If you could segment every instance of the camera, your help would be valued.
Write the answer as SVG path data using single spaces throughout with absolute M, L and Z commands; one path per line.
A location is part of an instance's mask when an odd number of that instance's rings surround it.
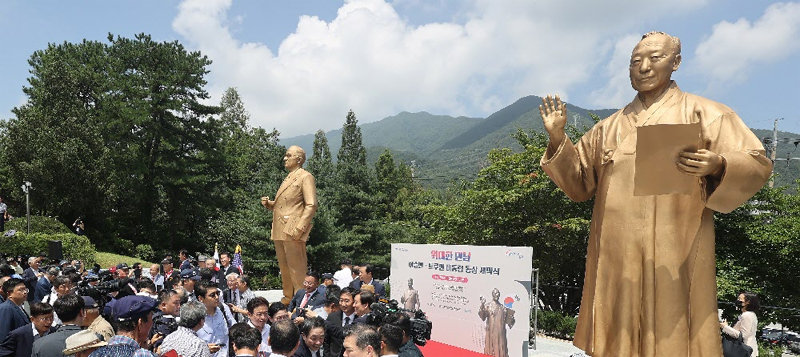
M 392 300 L 380 299 L 379 301 L 370 305 L 371 313 L 367 315 L 366 321 L 368 325 L 379 326 L 387 323 L 391 323 L 397 319 L 397 314 L 407 314 L 410 318 L 410 332 L 408 337 L 416 344 L 423 347 L 431 337 L 432 326 L 432 322 L 426 318 L 426 314 L 420 310 L 409 310 L 401 308 L 396 300 Z

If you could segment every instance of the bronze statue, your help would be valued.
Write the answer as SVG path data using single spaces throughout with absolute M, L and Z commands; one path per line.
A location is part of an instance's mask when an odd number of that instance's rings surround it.
M 291 146 L 287 150 L 283 159 L 288 175 L 279 188 L 273 201 L 266 197 L 261 197 L 261 203 L 264 207 L 273 211 L 271 238 L 274 242 L 281 274 L 283 294 L 282 302 L 288 304 L 295 292 L 303 288 L 303 283 L 307 270 L 307 264 L 306 245 L 312 225 L 312 221 L 318 205 L 316 195 L 315 179 L 311 174 L 302 168 L 306 158 L 305 151 L 298 146 Z
M 659 31 L 645 34 L 633 51 L 630 63 L 631 85 L 639 92 L 630 104 L 594 126 L 574 145 L 565 134 L 566 106 L 558 97 L 547 96 L 539 110 L 550 139 L 546 154 L 541 159 L 542 168 L 572 200 L 581 201 L 595 198 L 588 245 L 585 280 L 574 345 L 594 356 L 720 356 L 722 352 L 717 316 L 713 212 L 730 212 L 747 200 L 760 189 L 769 177 L 772 164 L 765 156 L 761 142 L 731 109 L 719 103 L 681 91 L 670 76 L 681 64 L 680 40 Z M 690 192 L 683 194 L 633 195 L 638 127 L 665 124 L 674 125 L 700 123 L 699 149 L 683 151 L 675 159 L 678 171 L 697 178 Z
M 479 308 L 478 314 L 481 319 L 486 322 L 484 354 L 495 357 L 509 357 L 506 326 L 511 329 L 515 323 L 514 310 L 506 307 L 499 301 L 500 295 L 500 291 L 496 288 L 492 290 L 492 301 L 487 303 L 484 297 L 480 295 L 480 300 L 481 304 Z

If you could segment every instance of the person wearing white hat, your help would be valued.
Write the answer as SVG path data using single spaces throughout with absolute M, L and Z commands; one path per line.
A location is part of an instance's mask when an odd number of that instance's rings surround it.
M 99 347 L 106 346 L 107 342 L 101 340 L 99 336 L 90 330 L 83 330 L 70 336 L 66 340 L 66 347 L 63 351 L 63 355 L 73 355 L 76 357 L 86 357 Z

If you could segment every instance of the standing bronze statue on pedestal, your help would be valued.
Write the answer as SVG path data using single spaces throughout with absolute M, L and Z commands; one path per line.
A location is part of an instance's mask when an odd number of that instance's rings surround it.
M 318 205 L 316 194 L 315 180 L 312 174 L 301 168 L 306 159 L 305 151 L 298 146 L 292 146 L 287 149 L 284 158 L 284 166 L 289 173 L 279 188 L 273 201 L 266 197 L 261 197 L 261 203 L 264 207 L 273 211 L 273 219 L 271 233 L 271 238 L 274 242 L 281 274 L 282 286 L 284 296 L 281 301 L 288 305 L 295 292 L 303 288 L 303 283 L 307 270 L 307 264 L 306 245 L 312 225 L 312 221 Z
M 588 245 L 585 280 L 574 345 L 594 356 L 720 356 L 722 352 L 717 312 L 713 212 L 730 212 L 746 201 L 761 188 L 770 176 L 772 164 L 765 156 L 761 142 L 733 111 L 725 105 L 681 91 L 670 76 L 681 64 L 680 40 L 658 31 L 645 34 L 633 51 L 630 63 L 631 84 L 639 93 L 626 107 L 598 123 L 574 145 L 565 134 L 566 107 L 557 96 L 544 99 L 540 112 L 550 139 L 547 151 L 541 160 L 541 167 L 571 200 L 580 201 L 595 198 Z M 700 123 L 699 148 L 676 153 L 674 164 L 680 172 L 698 178 L 687 193 L 670 193 L 655 195 L 634 195 L 634 186 L 647 183 L 634 182 L 637 153 L 637 127 L 662 124 L 675 125 Z M 673 163 L 662 163 L 673 170 Z

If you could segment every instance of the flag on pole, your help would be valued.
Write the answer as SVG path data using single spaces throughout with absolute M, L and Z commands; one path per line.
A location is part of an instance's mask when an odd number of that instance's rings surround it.
M 216 270 L 219 270 L 220 264 L 220 260 L 218 250 L 218 243 L 215 243 L 215 249 L 213 258 L 215 259 Z
M 238 243 L 235 249 L 234 255 L 232 263 L 232 266 L 238 268 L 240 274 L 243 274 L 243 267 L 241 255 L 242 250 L 239 244 L 238 246 Z

